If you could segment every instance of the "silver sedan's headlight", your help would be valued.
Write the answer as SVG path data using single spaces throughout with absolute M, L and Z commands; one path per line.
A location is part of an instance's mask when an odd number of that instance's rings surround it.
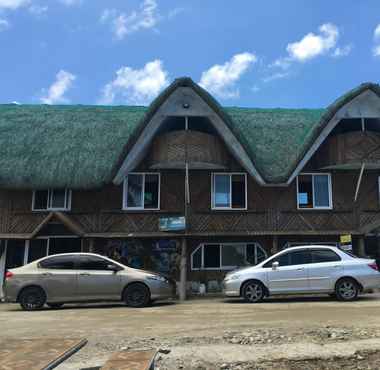
M 158 281 L 165 282 L 169 281 L 166 278 L 158 275 L 152 275 L 147 278 L 149 280 L 153 280 Z
M 233 274 L 231 275 L 226 277 L 225 280 L 227 281 L 232 280 L 236 280 L 240 278 L 240 275 L 238 274 Z

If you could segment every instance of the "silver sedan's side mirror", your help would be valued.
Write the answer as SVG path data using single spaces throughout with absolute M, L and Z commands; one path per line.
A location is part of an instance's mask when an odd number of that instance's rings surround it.
M 279 263 L 280 262 L 276 261 L 272 263 L 272 270 L 277 270 L 278 266 L 279 268 Z

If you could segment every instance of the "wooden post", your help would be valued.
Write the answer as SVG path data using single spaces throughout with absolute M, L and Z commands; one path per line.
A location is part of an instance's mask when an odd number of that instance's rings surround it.
M 89 251 L 90 253 L 94 253 L 94 238 L 90 238 L 89 241 Z
M 360 236 L 358 239 L 358 256 L 360 257 L 364 257 L 366 256 L 365 247 L 365 243 L 364 236 Z
M 187 242 L 186 238 L 183 238 L 181 244 L 181 249 L 180 270 L 180 278 L 179 291 L 179 295 L 180 301 L 185 301 L 186 299 L 186 295 L 187 275 Z
M 271 254 L 274 254 L 278 252 L 278 237 L 277 235 L 273 235 L 272 246 L 271 250 Z

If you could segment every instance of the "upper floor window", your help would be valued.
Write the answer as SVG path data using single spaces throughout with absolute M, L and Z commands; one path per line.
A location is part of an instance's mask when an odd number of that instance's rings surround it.
M 317 173 L 315 174 L 302 174 L 297 177 L 297 203 L 298 209 L 332 209 L 332 201 L 331 178 L 330 174 Z
M 129 173 L 124 180 L 123 201 L 123 209 L 130 210 L 152 210 L 160 208 L 160 173 Z
M 71 189 L 49 189 L 47 190 L 34 190 L 33 195 L 32 210 L 36 211 L 53 210 L 71 210 Z
M 243 210 L 247 209 L 247 175 L 244 173 L 212 173 L 212 184 L 211 205 L 212 209 L 230 209 Z

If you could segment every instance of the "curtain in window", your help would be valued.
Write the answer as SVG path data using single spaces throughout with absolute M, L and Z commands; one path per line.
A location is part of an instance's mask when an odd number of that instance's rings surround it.
M 130 174 L 132 175 L 128 175 L 127 182 L 127 207 L 143 207 L 143 177 L 144 176 L 140 175 Z
M 329 180 L 328 175 L 314 175 L 313 179 L 314 183 L 314 199 L 315 207 L 329 207 L 330 205 L 329 194 Z
M 230 176 L 228 175 L 215 175 L 214 180 L 214 206 L 217 207 L 230 207 L 230 191 L 231 193 L 230 184 Z

